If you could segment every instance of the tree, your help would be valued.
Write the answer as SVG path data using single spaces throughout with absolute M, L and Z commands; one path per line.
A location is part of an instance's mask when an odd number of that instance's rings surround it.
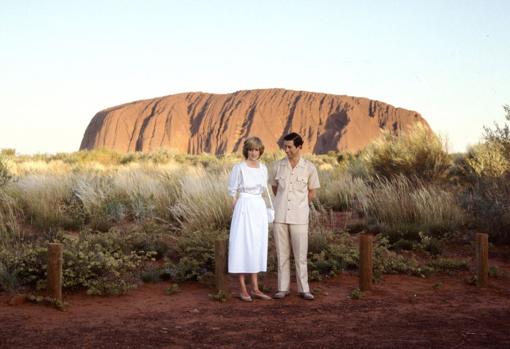
M 508 123 L 504 123 L 501 127 L 498 123 L 494 123 L 495 128 L 494 129 L 484 126 L 484 139 L 489 143 L 495 143 L 500 145 L 504 147 L 504 152 L 507 159 L 510 159 L 510 126 Z M 510 105 L 502 105 L 505 112 L 505 119 L 510 122 Z

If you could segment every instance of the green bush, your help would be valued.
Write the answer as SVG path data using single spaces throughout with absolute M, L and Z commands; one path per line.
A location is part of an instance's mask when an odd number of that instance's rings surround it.
M 374 278 L 377 280 L 381 278 L 382 274 L 409 274 L 419 276 L 427 275 L 430 271 L 428 268 L 421 267 L 415 258 L 409 258 L 408 256 L 400 255 L 389 249 L 390 244 L 388 239 L 381 235 L 377 235 L 374 242 L 374 255 L 373 268 Z
M 437 258 L 428 262 L 427 265 L 431 268 L 436 271 L 444 272 L 459 271 L 469 270 L 469 265 L 468 261 L 450 258 Z
M 0 261 L 0 291 L 13 292 L 20 288 L 21 284 L 19 277 L 18 272 L 11 263 L 11 265 L 4 264 L 4 262 Z
M 88 294 L 101 295 L 126 293 L 131 287 L 136 287 L 140 269 L 144 261 L 151 260 L 156 252 L 150 251 L 133 251 L 127 243 L 125 235 L 117 231 L 113 230 L 106 233 L 94 233 L 90 231 L 84 231 L 76 237 L 67 236 L 60 239 L 64 245 L 63 284 L 64 289 L 76 289 L 85 288 Z M 39 289 L 46 289 L 47 261 L 47 244 L 41 241 L 27 246 L 16 254 L 11 262 L 11 267 L 17 271 L 22 284 L 33 286 Z
M 309 237 L 308 266 L 311 280 L 320 280 L 325 277 L 329 277 L 337 274 L 348 268 L 354 268 L 357 266 L 358 252 L 350 236 L 346 233 L 334 234 L 330 231 L 312 231 Z

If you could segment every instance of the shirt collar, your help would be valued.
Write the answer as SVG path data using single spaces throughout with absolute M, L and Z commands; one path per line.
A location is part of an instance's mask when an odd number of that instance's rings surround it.
M 305 161 L 302 156 L 301 156 L 296 166 L 297 167 L 305 167 Z M 288 158 L 289 157 L 286 157 L 284 162 L 283 163 L 290 168 L 291 168 L 290 162 Z

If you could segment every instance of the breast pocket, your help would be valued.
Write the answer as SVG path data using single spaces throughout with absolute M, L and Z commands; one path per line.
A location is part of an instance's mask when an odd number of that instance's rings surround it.
M 307 191 L 308 188 L 307 187 L 308 182 L 307 177 L 301 176 L 297 176 L 295 181 L 294 184 L 294 189 L 299 192 L 303 192 Z

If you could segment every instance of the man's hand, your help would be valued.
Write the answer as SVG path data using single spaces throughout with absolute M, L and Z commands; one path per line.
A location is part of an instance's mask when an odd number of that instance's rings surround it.
M 308 201 L 311 202 L 312 202 L 315 197 L 316 191 L 315 189 L 309 189 L 308 192 Z

